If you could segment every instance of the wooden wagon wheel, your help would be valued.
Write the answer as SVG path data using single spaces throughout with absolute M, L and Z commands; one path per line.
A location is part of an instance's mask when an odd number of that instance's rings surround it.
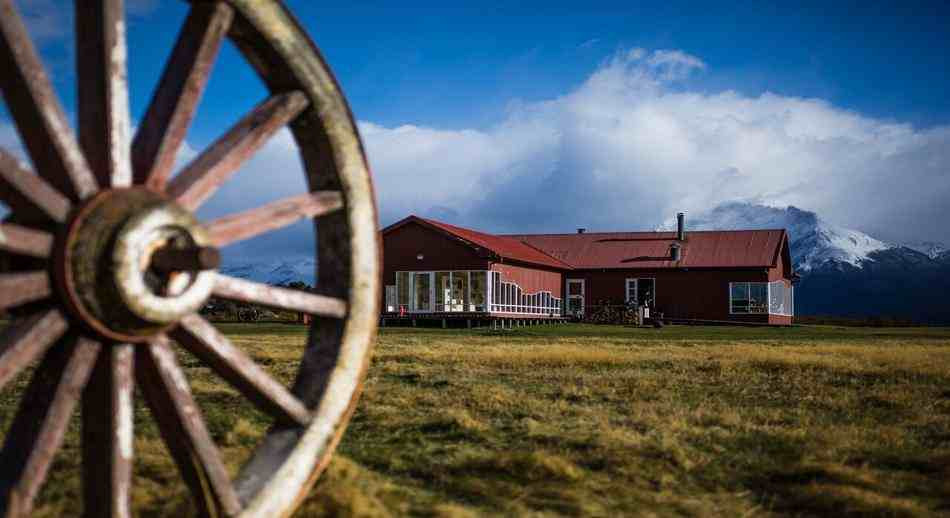
M 39 361 L 0 454 L 0 515 L 28 516 L 75 408 L 81 401 L 84 509 L 87 516 L 129 516 L 134 431 L 133 390 L 137 384 L 202 515 L 281 516 L 291 514 L 328 463 L 358 398 L 376 329 L 379 299 L 379 249 L 373 189 L 358 134 L 342 93 L 314 45 L 281 2 L 274 0 L 194 2 L 138 131 L 132 138 L 128 107 L 123 0 L 76 1 L 79 138 L 73 134 L 12 0 L 0 0 L 0 87 L 36 172 L 0 149 L 0 198 L 13 212 L 0 227 L 0 249 L 12 256 L 13 271 L 0 275 L 0 307 L 17 316 L 0 337 L 0 388 L 34 361 Z M 213 296 L 309 313 L 315 316 L 293 387 L 282 386 L 196 312 Z M 192 353 L 276 421 L 234 481 L 230 479 L 176 358 L 175 343 Z M 231 39 L 267 85 L 271 95 L 173 177 L 172 167 L 224 36 Z M 302 156 L 310 192 L 210 222 L 199 223 L 192 213 L 283 125 L 289 125 Z M 285 226 L 302 218 L 313 218 L 317 236 L 317 294 L 277 288 L 217 274 L 217 248 Z

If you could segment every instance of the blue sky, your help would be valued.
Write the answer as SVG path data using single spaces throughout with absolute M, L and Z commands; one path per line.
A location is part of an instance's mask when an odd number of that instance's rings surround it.
M 950 77 L 947 3 L 818 3 L 808 6 L 678 3 L 640 5 L 630 2 L 521 2 L 516 6 L 491 6 L 485 3 L 413 4 L 354 2 L 333 6 L 321 2 L 287 1 L 332 66 L 360 123 L 376 176 L 383 225 L 411 211 L 497 231 L 558 231 L 584 225 L 593 228 L 651 228 L 678 209 L 697 211 L 735 199 L 771 205 L 796 204 L 838 222 L 892 240 L 950 237 L 933 219 L 949 216 L 940 200 L 949 195 Z M 182 1 L 128 0 L 132 118 L 142 114 L 188 7 Z M 267 94 L 233 48 L 224 47 L 188 141 L 191 149 L 200 149 Z M 68 112 L 75 114 L 71 3 L 52 0 L 19 0 Z M 252 170 L 296 167 L 292 147 L 278 142 L 247 168 L 241 188 L 254 187 Z M 236 190 L 224 191 L 206 210 L 209 215 L 259 201 Z M 280 172 L 266 171 L 284 186 L 267 191 L 270 197 L 292 193 L 301 183 Z M 669 183 L 670 176 L 687 180 L 693 191 Z M 306 230 L 297 227 L 280 242 L 289 243 Z M 557 201 L 531 202 L 526 193 Z M 0 140 L 4 134 L 5 112 L 0 112 Z

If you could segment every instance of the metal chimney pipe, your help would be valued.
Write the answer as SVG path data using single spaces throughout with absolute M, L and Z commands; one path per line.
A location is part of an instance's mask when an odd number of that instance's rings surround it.
M 670 246 L 670 261 L 676 262 L 681 260 L 681 246 L 675 243 Z
M 681 212 L 677 214 L 677 241 L 685 241 L 685 213 Z

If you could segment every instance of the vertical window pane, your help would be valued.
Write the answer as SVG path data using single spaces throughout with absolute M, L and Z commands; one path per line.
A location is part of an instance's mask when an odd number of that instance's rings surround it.
M 410 272 L 397 272 L 396 280 L 397 288 L 397 304 L 401 306 L 405 306 L 407 310 L 409 310 L 411 289 Z
M 447 311 L 448 304 L 451 297 L 450 274 L 449 272 L 435 272 L 435 311 L 442 312 Z
M 578 295 L 578 296 L 582 294 L 581 283 L 579 282 L 569 282 L 568 285 L 569 295 Z
M 486 287 L 486 272 L 482 271 L 473 271 L 471 274 L 471 294 L 470 303 L 476 306 L 475 311 L 484 311 Z
M 430 279 L 431 277 L 429 273 L 416 273 L 414 276 L 414 300 L 413 309 L 419 311 L 431 311 L 430 290 Z
M 736 313 L 747 313 L 749 304 L 749 287 L 748 283 L 742 282 L 737 283 L 731 283 L 731 312 Z
M 753 283 L 749 283 L 749 312 L 760 314 L 768 313 L 768 287 L 767 283 L 761 282 L 757 282 Z
M 655 280 L 651 278 L 643 278 L 637 280 L 637 299 L 638 303 L 644 305 L 652 307 L 654 304 L 654 300 Z

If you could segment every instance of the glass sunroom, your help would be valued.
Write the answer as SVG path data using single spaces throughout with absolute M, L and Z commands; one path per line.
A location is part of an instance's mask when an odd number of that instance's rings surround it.
M 477 270 L 456 270 L 452 271 L 397 271 L 395 286 L 386 286 L 386 311 L 398 313 L 450 313 L 454 312 L 477 313 L 497 313 L 548 316 L 561 316 L 561 299 L 546 291 L 527 293 L 516 283 L 502 280 L 500 272 Z
M 780 280 L 770 282 L 730 282 L 730 314 L 767 314 L 785 316 L 794 316 L 794 287 Z

